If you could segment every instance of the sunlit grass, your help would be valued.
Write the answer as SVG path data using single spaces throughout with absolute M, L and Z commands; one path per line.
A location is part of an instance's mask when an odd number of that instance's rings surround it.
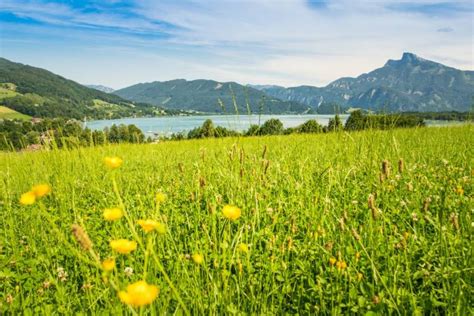
M 147 145 L 122 145 L 43 152 L 0 154 L 0 234 L 0 313 L 97 313 L 206 314 L 243 313 L 249 314 L 320 313 L 439 314 L 468 314 L 473 287 L 472 248 L 472 227 L 473 125 L 459 127 L 427 128 L 386 131 L 195 140 Z M 22 194 L 33 191 L 36 184 L 50 184 L 52 193 L 36 197 L 30 206 L 19 203 Z

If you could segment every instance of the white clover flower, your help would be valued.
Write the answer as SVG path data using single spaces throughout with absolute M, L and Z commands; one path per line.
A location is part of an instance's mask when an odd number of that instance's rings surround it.
M 133 268 L 129 267 L 126 267 L 124 270 L 124 272 L 127 277 L 131 277 L 133 274 L 134 273 Z

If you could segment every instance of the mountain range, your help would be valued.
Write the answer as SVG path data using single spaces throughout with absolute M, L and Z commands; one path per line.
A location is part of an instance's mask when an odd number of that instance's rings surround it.
M 141 83 L 122 89 L 114 91 L 113 93 L 125 99 L 140 102 L 144 102 L 172 109 L 177 109 L 192 110 L 201 112 L 222 113 L 247 113 L 249 110 L 254 113 L 303 113 L 308 112 L 310 106 L 291 100 L 282 100 L 278 98 L 267 95 L 263 92 L 252 87 L 248 87 L 234 82 L 219 82 L 212 80 L 195 80 L 189 81 L 182 79 L 161 82 Z
M 86 87 L 101 91 L 106 93 L 110 93 L 114 92 L 114 89 L 103 85 L 85 85 Z
M 330 111 L 337 105 L 343 108 L 359 108 L 380 111 L 394 112 L 409 111 L 469 111 L 473 105 L 474 87 L 474 71 L 463 71 L 421 58 L 411 53 L 404 53 L 400 60 L 390 60 L 382 67 L 354 78 L 341 78 L 324 87 L 302 86 L 287 88 L 276 86 L 252 86 L 278 99 L 293 101 L 307 105 L 319 113 Z
M 0 57 L 0 120 L 3 112 L 18 117 L 43 117 L 90 118 L 94 119 L 160 115 L 196 112 L 205 113 L 249 113 L 295 114 L 314 113 L 326 114 L 339 113 L 355 108 L 377 111 L 393 112 L 412 111 L 428 112 L 447 111 L 471 111 L 474 104 L 474 71 L 463 71 L 421 58 L 411 53 L 404 53 L 400 60 L 388 60 L 384 66 L 354 78 L 340 78 L 324 87 L 302 86 L 288 88 L 271 85 L 244 85 L 234 82 L 222 82 L 200 79 L 191 81 L 180 79 L 162 82 L 141 83 L 115 91 L 109 88 L 98 85 L 87 87 L 43 69 L 16 63 Z

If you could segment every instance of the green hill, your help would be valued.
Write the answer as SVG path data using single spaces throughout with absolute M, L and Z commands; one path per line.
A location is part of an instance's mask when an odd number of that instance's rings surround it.
M 30 116 L 22 114 L 16 111 L 6 107 L 2 106 L 0 106 L 0 120 L 9 119 L 14 119 L 27 120 L 31 118 Z
M 213 113 L 236 113 L 235 109 L 233 96 L 234 96 L 239 113 L 247 113 L 247 103 L 252 113 L 264 112 L 262 113 L 306 113 L 310 107 L 294 101 L 283 101 L 277 98 L 266 95 L 265 93 L 251 87 L 247 87 L 234 82 L 229 82 L 223 83 L 211 80 L 197 80 L 189 81 L 181 79 L 163 82 L 142 83 L 112 92 L 115 94 L 126 99 L 138 102 L 144 102 L 172 109 L 182 109 Z M 225 111 L 219 101 L 220 100 L 225 107 Z
M 161 108 L 140 104 L 135 104 L 120 97 L 89 88 L 43 69 L 13 62 L 0 57 L 0 104 L 25 115 L 37 117 L 64 117 L 81 119 L 85 117 L 92 118 L 114 118 L 132 116 L 153 115 L 160 112 Z

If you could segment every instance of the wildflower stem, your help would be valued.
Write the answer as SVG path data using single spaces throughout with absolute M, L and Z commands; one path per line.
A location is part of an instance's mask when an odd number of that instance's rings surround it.
M 183 310 L 186 315 L 191 315 L 186 307 L 173 283 L 169 277 L 159 259 L 156 254 L 157 253 L 152 252 L 152 254 L 153 258 L 161 273 L 162 273 L 165 280 L 168 284 L 172 290 L 175 295 L 178 302 L 181 306 Z
M 149 255 L 152 248 L 153 243 L 153 239 L 150 235 L 147 240 L 147 248 L 145 253 L 144 266 L 143 276 L 143 280 L 146 280 L 148 264 L 149 260 Z
M 119 202 L 119 205 L 123 212 L 133 236 L 140 246 L 141 248 L 145 250 L 145 248 L 142 239 L 141 239 L 136 231 L 132 221 L 126 209 L 120 194 L 117 183 L 115 178 L 115 174 L 113 174 L 112 177 L 113 190 Z

